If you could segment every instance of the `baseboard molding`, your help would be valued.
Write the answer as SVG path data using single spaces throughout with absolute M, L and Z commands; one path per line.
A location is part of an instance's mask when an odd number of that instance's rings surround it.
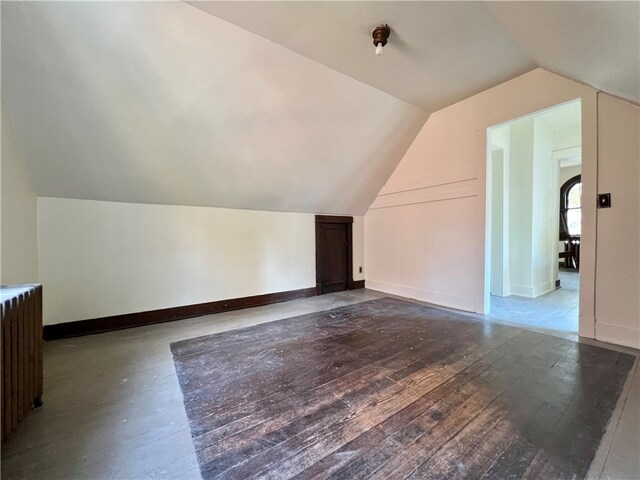
M 579 330 L 578 332 L 579 336 L 589 338 L 595 338 L 595 317 L 588 315 L 579 315 Z
M 490 295 L 494 296 L 503 297 L 507 297 L 511 295 L 512 294 L 510 285 L 511 284 L 507 283 L 501 286 L 502 289 L 501 292 L 496 292 L 492 291 L 491 290 Z
M 595 338 L 600 341 L 624 346 L 633 348 L 640 349 L 640 329 L 609 324 L 597 321 L 595 325 Z
M 511 285 L 510 291 L 511 295 L 520 296 L 530 298 L 532 298 L 533 293 L 533 289 L 530 287 L 523 286 L 512 284 Z
M 369 208 L 371 210 L 383 208 L 395 207 L 449 200 L 474 197 L 478 195 L 478 178 L 471 178 L 437 185 L 433 185 L 414 187 L 408 187 L 404 190 L 394 192 L 382 193 L 377 196 Z
M 530 298 L 536 298 L 551 292 L 555 290 L 555 282 L 544 282 L 531 286 L 525 286 L 515 285 L 511 284 L 511 294 L 513 295 L 525 297 Z
M 360 280 L 356 281 L 353 281 L 352 284 L 352 290 L 357 289 L 361 289 L 365 288 L 365 280 Z
M 261 306 L 303 298 L 311 297 L 316 295 L 316 287 L 303 289 L 209 302 L 205 303 L 181 306 L 149 311 L 125 314 L 49 325 L 45 325 L 43 329 L 43 338 L 47 341 L 107 332 L 117 330 L 138 327 L 153 324 L 185 319 L 199 316 L 219 313 L 253 307 Z
M 475 312 L 475 299 L 436 292 L 428 291 L 400 285 L 367 279 L 366 282 L 367 288 L 408 298 L 410 298 L 438 305 L 461 310 Z
M 549 280 L 551 281 L 544 282 L 534 285 L 534 294 L 535 298 L 549 293 L 555 291 L 556 287 L 555 285 L 555 281 Z

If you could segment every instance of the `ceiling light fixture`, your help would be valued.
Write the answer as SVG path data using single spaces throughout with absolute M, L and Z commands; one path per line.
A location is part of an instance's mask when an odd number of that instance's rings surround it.
M 384 24 L 379 26 L 374 29 L 372 33 L 374 47 L 375 45 L 375 51 L 376 55 L 381 55 L 383 51 L 383 47 L 386 45 L 391 31 L 388 25 Z

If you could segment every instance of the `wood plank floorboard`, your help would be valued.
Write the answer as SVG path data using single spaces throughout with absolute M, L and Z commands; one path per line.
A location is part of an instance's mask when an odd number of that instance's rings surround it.
M 390 298 L 380 299 L 175 343 L 171 347 L 202 478 L 324 478 L 345 479 L 368 478 L 585 478 L 634 360 L 634 356 L 500 324 L 492 324 L 439 309 Z

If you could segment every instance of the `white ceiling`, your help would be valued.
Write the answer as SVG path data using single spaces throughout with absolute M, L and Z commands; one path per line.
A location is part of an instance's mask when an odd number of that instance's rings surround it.
M 432 112 L 496 85 L 533 69 L 537 66 L 512 39 L 499 22 L 481 2 L 413 2 L 393 1 L 383 2 L 359 1 L 337 2 L 311 1 L 275 2 L 193 1 L 192 5 L 217 16 L 412 104 Z M 392 29 L 389 42 L 381 56 L 375 56 L 371 33 L 374 26 L 387 22 Z
M 483 2 L 325 1 L 249 1 L 192 1 L 193 5 L 401 99 L 432 112 L 517 76 L 538 66 L 636 102 L 640 102 L 640 2 L 590 2 L 582 1 L 560 2 Z M 371 30 L 380 23 L 388 23 L 393 30 L 383 56 L 375 57 Z
M 2 2 L 2 99 L 24 151 L 38 195 L 132 202 L 196 205 L 301 212 L 363 214 L 427 119 L 424 111 L 182 2 L 26 2 L 18 3 Z
M 515 40 L 538 66 L 572 79 L 582 82 L 609 93 L 640 103 L 640 1 L 551 1 L 547 2 L 487 2 L 488 9 L 499 19 Z

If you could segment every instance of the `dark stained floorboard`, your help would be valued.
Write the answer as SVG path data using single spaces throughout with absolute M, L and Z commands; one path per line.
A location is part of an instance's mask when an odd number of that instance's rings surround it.
M 489 478 L 584 478 L 634 361 L 633 356 L 498 324 L 483 322 L 449 312 L 394 299 L 386 298 L 171 344 L 203 478 Z

